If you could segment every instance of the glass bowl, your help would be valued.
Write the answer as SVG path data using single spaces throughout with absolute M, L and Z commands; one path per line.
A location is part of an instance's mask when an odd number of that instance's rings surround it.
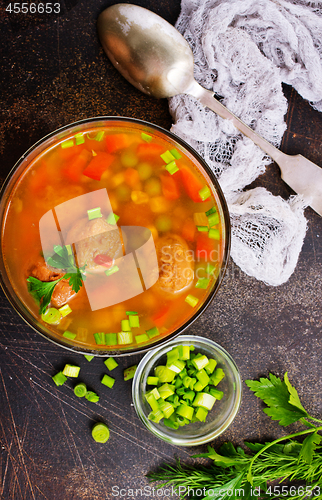
M 103 116 L 79 121 L 56 130 L 42 139 L 29 149 L 18 161 L 3 184 L 0 194 L 0 222 L 1 226 L 0 243 L 0 283 L 8 299 L 18 314 L 37 332 L 54 343 L 75 352 L 100 356 L 112 355 L 117 356 L 148 351 L 151 347 L 162 345 L 184 331 L 189 326 L 202 314 L 214 297 L 220 285 L 225 272 L 229 256 L 230 244 L 230 223 L 227 205 L 220 187 L 212 171 L 200 156 L 185 142 L 170 132 L 152 124 L 140 120 L 129 118 Z M 73 325 L 59 329 L 43 321 L 38 312 L 39 308 L 26 292 L 26 281 L 27 275 L 22 278 L 22 270 L 14 270 L 14 264 L 9 263 L 11 258 L 20 263 L 21 259 L 14 257 L 11 246 L 16 247 L 16 224 L 9 216 L 13 206 L 17 213 L 16 217 L 25 216 L 26 225 L 30 223 L 22 201 L 14 194 L 24 180 L 35 174 L 40 159 L 49 171 L 56 172 L 50 162 L 50 154 L 60 148 L 67 166 L 68 159 L 69 143 L 78 144 L 77 140 L 84 138 L 94 144 L 92 149 L 98 147 L 104 130 L 121 130 L 144 134 L 144 140 L 150 135 L 181 153 L 194 167 L 209 187 L 218 211 L 221 227 L 220 260 L 209 286 L 196 306 L 190 308 L 188 316 L 180 318 L 172 328 L 161 329 L 157 336 L 140 336 L 140 342 L 122 345 L 100 344 L 90 342 L 79 334 L 74 339 Z M 50 238 L 56 232 L 63 234 L 58 213 L 69 213 L 64 198 L 62 202 L 56 200 L 52 207 L 44 209 L 32 222 L 32 227 L 38 226 L 37 237 L 44 249 L 39 223 L 46 217 L 47 232 Z M 72 195 L 70 189 L 75 188 L 75 183 L 70 185 L 65 181 L 64 194 L 69 204 L 69 197 L 76 196 L 72 201 L 82 196 Z M 37 205 L 39 199 L 35 196 L 29 195 L 29 205 Z M 100 307 L 104 312 L 107 321 L 110 317 L 110 309 Z M 54 224 L 54 230 L 49 232 L 50 224 Z M 27 253 L 33 245 L 26 245 Z M 107 200 L 111 194 L 106 188 Z M 96 332 L 102 332 L 101 323 Z M 105 333 L 118 331 L 113 329 L 108 330 Z M 38 181 L 35 175 L 31 182 Z M 22 253 L 26 253 L 22 244 Z M 141 295 L 136 296 L 144 297 L 145 290 Z M 116 274 L 108 279 L 115 279 Z M 44 184 L 44 190 L 48 185 Z
M 224 432 L 233 421 L 239 409 L 242 396 L 242 383 L 238 368 L 231 356 L 220 345 L 209 339 L 191 335 L 181 335 L 163 346 L 153 349 L 145 355 L 139 364 L 134 377 L 132 388 L 132 396 L 135 409 L 143 424 L 157 437 L 173 445 L 182 446 L 196 446 L 209 442 Z M 178 345 L 194 345 L 196 353 L 204 354 L 210 358 L 214 358 L 217 362 L 217 366 L 224 370 L 225 376 L 216 388 L 225 393 L 222 399 L 216 401 L 212 409 L 207 416 L 205 422 L 196 422 L 187 424 L 175 430 L 166 426 L 162 422 L 156 423 L 148 419 L 151 408 L 145 397 L 147 390 L 147 377 L 152 375 L 156 366 L 166 364 L 166 353 Z

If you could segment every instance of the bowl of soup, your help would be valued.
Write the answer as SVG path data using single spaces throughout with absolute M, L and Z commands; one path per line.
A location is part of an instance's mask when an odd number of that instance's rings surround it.
M 14 167 L 2 187 L 0 205 L 1 235 L 1 252 L 0 257 L 1 285 L 7 297 L 17 312 L 31 327 L 54 343 L 77 352 L 98 355 L 120 355 L 140 352 L 164 343 L 185 330 L 206 308 L 217 292 L 226 269 L 230 245 L 230 229 L 228 208 L 218 182 L 209 167 L 191 147 L 173 134 L 155 125 L 135 119 L 116 117 L 99 117 L 76 122 L 49 134 L 27 151 Z

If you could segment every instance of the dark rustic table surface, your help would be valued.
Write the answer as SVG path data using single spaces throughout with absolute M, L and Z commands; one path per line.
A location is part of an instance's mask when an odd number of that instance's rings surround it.
M 131 383 L 122 381 L 122 369 L 139 361 L 142 356 L 122 357 L 114 373 L 117 380 L 113 390 L 103 390 L 100 381 L 104 366 L 101 358 L 88 363 L 81 355 L 70 353 L 44 339 L 23 322 L 0 291 L 0 497 L 6 500 L 103 500 L 116 497 L 131 498 L 134 490 L 148 486 L 145 474 L 162 463 L 172 461 L 176 455 L 189 463 L 192 453 L 205 451 L 205 446 L 197 449 L 173 447 L 152 436 L 141 424 L 134 410 L 131 399 Z M 118 115 L 144 119 L 169 129 L 171 124 L 167 101 L 148 98 L 125 81 L 108 61 L 97 39 L 96 22 L 98 14 L 112 3 L 107 0 L 60 0 L 60 14 L 16 14 L 6 10 L 9 0 L 1 5 L 0 34 L 2 51 L 1 64 L 0 176 L 2 182 L 20 156 L 34 143 L 48 133 L 59 127 L 83 118 L 101 115 Z M 284 286 L 270 287 L 244 274 L 230 261 L 227 274 L 214 302 L 188 332 L 212 338 L 228 350 L 238 364 L 243 380 L 273 373 L 282 377 L 286 370 L 312 415 L 322 418 L 322 364 L 321 300 L 322 284 L 322 219 L 308 207 L 305 213 L 308 220 L 308 230 L 295 272 Z M 280 148 L 287 153 L 301 153 L 322 167 L 322 117 L 291 88 L 284 86 L 288 101 L 287 128 Z M 285 430 L 265 416 L 257 399 L 244 385 L 243 401 L 239 414 L 231 426 L 214 444 L 218 444 L 229 439 L 236 443 L 251 439 L 262 440 L 283 435 Z M 75 398 L 70 383 L 57 389 L 51 378 L 67 362 L 80 364 L 84 381 L 101 395 L 99 403 L 95 404 Z M 253 185 L 264 185 L 275 194 L 288 197 L 292 191 L 281 181 L 277 165 L 272 165 Z M 180 10 L 179 0 L 164 0 L 157 2 L 143 0 L 138 3 L 154 11 L 174 25 Z M 91 425 L 99 419 L 109 424 L 111 436 L 106 445 L 94 443 L 90 433 Z

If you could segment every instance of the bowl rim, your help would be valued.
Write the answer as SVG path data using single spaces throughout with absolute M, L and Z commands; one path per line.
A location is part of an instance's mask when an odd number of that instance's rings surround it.
M 209 442 L 220 435 L 230 426 L 237 414 L 240 408 L 242 399 L 242 381 L 239 369 L 236 363 L 232 357 L 224 348 L 214 341 L 206 337 L 202 337 L 197 335 L 180 335 L 167 343 L 167 344 L 151 350 L 147 352 L 140 362 L 134 375 L 132 386 L 132 398 L 135 410 L 139 418 L 148 430 L 157 437 L 170 444 L 177 446 L 198 446 Z M 172 347 L 184 342 L 196 342 L 209 346 L 223 356 L 230 366 L 235 378 L 235 402 L 232 410 L 223 423 L 216 429 L 198 437 L 176 437 L 178 438 L 170 437 L 146 417 L 145 413 L 143 412 L 140 397 L 140 380 L 147 363 L 151 361 L 155 355 L 156 361 Z
M 229 262 L 231 242 L 231 227 L 228 206 L 222 190 L 219 183 L 210 167 L 195 149 L 178 136 L 158 125 L 137 118 L 109 115 L 103 115 L 79 120 L 63 126 L 53 131 L 41 138 L 28 149 L 17 161 L 9 172 L 0 189 L 0 285 L 6 297 L 16 312 L 25 322 L 30 327 L 40 335 L 56 345 L 79 354 L 93 355 L 98 357 L 115 356 L 119 357 L 144 353 L 150 350 L 164 345 L 181 334 L 188 328 L 201 316 L 211 303 L 220 287 Z M 62 138 L 70 133 L 76 127 L 94 124 L 101 121 L 133 123 L 143 127 L 148 127 L 168 137 L 188 151 L 197 161 L 209 177 L 216 191 L 220 202 L 223 215 L 225 231 L 225 245 L 223 249 L 223 257 L 221 267 L 215 284 L 206 299 L 193 316 L 176 330 L 167 336 L 147 346 L 135 346 L 130 350 L 97 350 L 80 346 L 74 346 L 70 340 L 63 338 L 59 341 L 51 337 L 45 331 L 41 331 L 41 322 L 37 328 L 34 318 L 32 322 L 24 311 L 6 273 L 2 249 L 3 231 L 5 220 L 5 208 L 7 204 L 7 198 L 10 194 L 7 190 L 17 170 L 24 162 L 28 162 L 29 156 L 41 146 L 54 137 L 60 134 Z

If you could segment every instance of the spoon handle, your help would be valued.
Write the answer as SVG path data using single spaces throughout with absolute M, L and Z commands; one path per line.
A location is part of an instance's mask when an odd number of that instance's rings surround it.
M 277 163 L 281 162 L 283 156 L 288 156 L 276 148 L 262 137 L 260 136 L 230 111 L 214 97 L 214 93 L 202 87 L 194 80 L 187 90 L 186 93 L 195 97 L 206 107 L 207 107 L 216 113 L 221 117 L 230 121 L 242 133 L 249 138 L 273 159 Z

